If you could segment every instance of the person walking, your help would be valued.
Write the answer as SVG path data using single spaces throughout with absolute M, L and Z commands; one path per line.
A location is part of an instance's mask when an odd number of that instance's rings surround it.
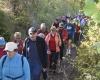
M 41 73 L 42 71 L 46 71 L 47 65 L 47 51 L 46 44 L 44 39 L 38 36 L 37 31 L 34 27 L 30 27 L 28 31 L 29 37 L 25 39 L 24 47 L 23 54 L 28 60 L 30 66 L 31 76 L 31 80 L 40 80 Z
M 56 72 L 57 64 L 59 56 L 60 51 L 61 41 L 59 33 L 57 31 L 55 26 L 52 26 L 50 29 L 50 33 L 48 33 L 48 34 L 45 39 L 45 40 L 47 44 L 47 48 L 48 48 L 47 52 L 49 56 L 48 59 L 49 57 L 49 64 L 50 66 L 49 67 L 53 70 L 54 74 Z
M 30 77 L 30 70 L 29 65 L 27 59 L 18 53 L 17 50 L 18 48 L 16 43 L 12 42 L 8 42 L 6 45 L 4 50 L 8 53 L 7 54 L 3 56 L 0 60 L 0 80 L 31 80 Z

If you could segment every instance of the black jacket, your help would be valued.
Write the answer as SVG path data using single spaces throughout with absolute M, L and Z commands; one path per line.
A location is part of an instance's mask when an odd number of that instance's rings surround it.
M 37 37 L 36 40 L 37 49 L 39 57 L 41 63 L 43 68 L 46 68 L 47 66 L 47 61 L 48 63 L 47 58 L 47 47 L 44 39 L 40 37 Z M 30 38 L 28 38 L 26 39 L 25 40 L 23 52 L 23 54 L 26 58 L 28 56 L 30 58 L 33 56 L 29 56 L 27 50 L 27 46 L 30 40 Z

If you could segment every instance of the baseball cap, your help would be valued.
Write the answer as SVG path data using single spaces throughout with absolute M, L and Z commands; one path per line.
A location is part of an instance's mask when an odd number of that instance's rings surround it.
M 61 21 L 61 23 L 59 23 L 59 27 L 64 27 L 64 25 Z
M 8 42 L 8 44 L 7 42 L 4 50 L 7 51 L 15 51 L 13 50 L 18 49 L 17 44 L 13 42 Z
M 36 33 L 37 32 L 35 27 L 30 27 L 28 31 L 28 34 L 32 33 Z

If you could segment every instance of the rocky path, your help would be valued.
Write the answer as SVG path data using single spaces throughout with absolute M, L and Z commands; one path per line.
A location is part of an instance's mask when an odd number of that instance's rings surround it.
M 72 48 L 71 51 L 70 58 L 69 56 L 65 56 L 61 64 L 59 65 L 58 66 L 57 73 L 49 72 L 48 73 L 48 80 L 74 80 L 76 75 L 77 75 L 77 70 L 74 66 L 75 61 L 74 63 L 74 61 L 77 55 L 77 53 L 76 48 Z

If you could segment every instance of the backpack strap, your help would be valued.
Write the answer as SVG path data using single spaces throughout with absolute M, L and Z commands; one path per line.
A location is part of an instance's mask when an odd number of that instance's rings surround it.
M 2 69 L 3 67 L 7 57 L 7 55 L 5 55 L 2 61 Z
M 2 61 L 2 69 L 6 60 L 7 56 L 7 55 L 5 55 Z M 22 64 L 22 69 L 24 65 L 24 56 L 22 54 L 21 58 Z
M 25 41 L 25 46 L 26 54 L 25 52 L 26 56 L 24 57 L 28 58 L 28 54 L 27 47 L 28 49 L 29 38 L 26 38 Z
M 22 69 L 24 65 L 24 56 L 22 54 L 21 58 L 22 64 Z

